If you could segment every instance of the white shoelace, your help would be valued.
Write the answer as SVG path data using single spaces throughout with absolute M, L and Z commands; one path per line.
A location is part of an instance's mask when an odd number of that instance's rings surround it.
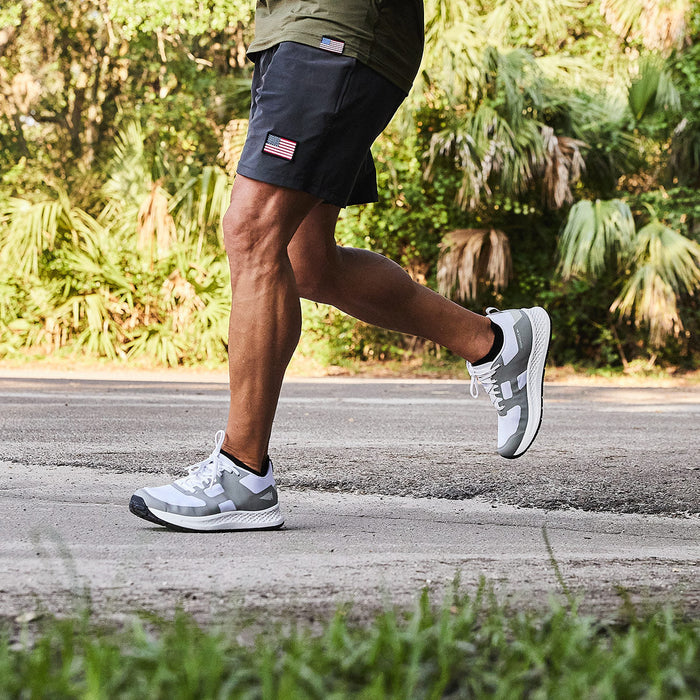
M 204 460 L 188 468 L 188 476 L 184 477 L 176 482 L 180 486 L 188 491 L 192 491 L 196 488 L 208 488 L 212 486 L 224 469 L 221 461 L 221 449 L 225 436 L 225 431 L 219 429 L 215 436 L 215 447 L 212 453 Z M 239 472 L 233 467 L 233 470 L 238 476 Z
M 478 370 L 471 364 L 467 363 L 468 370 L 471 378 L 470 385 L 470 394 L 473 398 L 477 398 L 479 394 L 479 390 L 478 385 L 481 384 L 489 397 L 491 402 L 498 412 L 503 409 L 503 399 L 498 391 L 499 385 L 494 380 L 494 375 L 497 367 L 490 367 Z
M 479 394 L 478 384 L 480 382 L 495 407 L 499 412 L 503 407 L 502 398 L 497 391 L 498 384 L 494 381 L 493 377 L 496 368 L 492 366 L 490 367 L 477 370 L 471 363 L 467 362 L 467 367 L 470 374 L 470 395 L 476 399 Z M 486 312 L 487 316 L 500 311 L 495 307 L 487 307 Z

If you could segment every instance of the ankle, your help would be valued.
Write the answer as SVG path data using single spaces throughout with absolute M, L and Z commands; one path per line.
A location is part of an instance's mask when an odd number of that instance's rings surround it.
M 220 453 L 232 461 L 235 465 L 258 475 L 264 475 L 268 470 L 270 462 L 269 456 L 266 455 L 263 459 L 260 465 L 253 466 L 239 459 L 230 452 L 222 448 L 221 447 Z
M 491 343 L 487 352 L 470 364 L 476 365 L 491 362 L 496 359 L 496 358 L 503 348 L 504 336 L 503 331 L 500 326 L 496 324 L 491 319 L 490 323 L 489 336 Z

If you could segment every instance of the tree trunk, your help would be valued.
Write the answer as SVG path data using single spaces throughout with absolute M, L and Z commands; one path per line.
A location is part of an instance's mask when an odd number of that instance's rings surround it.
M 25 138 L 21 116 L 16 110 L 12 115 L 12 119 L 17 138 L 22 155 L 29 156 L 29 149 Z

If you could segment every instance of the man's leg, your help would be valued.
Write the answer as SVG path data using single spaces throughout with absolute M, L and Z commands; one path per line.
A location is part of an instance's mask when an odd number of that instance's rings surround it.
M 249 179 L 239 175 L 234 183 L 230 206 L 223 220 L 224 239 L 231 269 L 232 301 L 228 348 L 231 402 L 223 449 L 253 469 L 259 470 L 267 453 L 270 434 L 284 373 L 298 341 L 301 325 L 298 289 L 287 252 L 287 246 L 301 223 L 318 203 L 318 199 L 305 193 L 275 186 Z
M 400 267 L 382 256 L 368 251 L 337 247 L 332 234 L 339 209 L 321 204 L 307 216 L 292 241 L 289 251 L 300 294 L 310 299 L 331 304 L 351 315 L 379 326 L 427 338 L 445 346 L 466 359 L 472 378 L 472 395 L 478 395 L 477 380 L 485 389 L 498 413 L 498 451 L 505 458 L 519 457 L 529 448 L 538 432 L 542 417 L 543 377 L 551 329 L 550 320 L 545 310 L 537 307 L 529 309 L 488 310 L 486 317 L 472 313 L 413 281 Z
M 304 193 L 263 183 L 238 175 L 234 184 L 230 205 L 223 222 L 225 244 L 230 263 L 233 298 L 229 330 L 229 353 L 231 404 L 226 431 L 217 431 L 214 451 L 203 461 L 190 467 L 187 475 L 169 484 L 138 489 L 130 500 L 130 511 L 139 517 L 171 528 L 192 531 L 211 531 L 279 528 L 283 523 L 273 471 L 267 457 L 269 438 L 284 372 L 298 340 L 300 329 L 299 295 L 287 250 L 289 242 L 302 221 L 319 202 L 317 198 Z
M 367 323 L 434 341 L 473 363 L 486 356 L 495 341 L 490 319 L 466 309 L 414 281 L 399 265 L 379 254 L 366 250 L 340 247 L 336 245 L 334 233 L 339 207 L 323 204 L 313 209 L 301 224 L 289 246 L 289 252 L 300 295 L 305 298 L 332 305 L 346 313 Z

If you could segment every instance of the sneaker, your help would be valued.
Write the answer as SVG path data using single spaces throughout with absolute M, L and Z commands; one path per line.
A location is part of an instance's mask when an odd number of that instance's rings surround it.
M 521 456 L 532 444 L 540 427 L 542 416 L 544 368 L 551 335 L 551 324 L 548 314 L 543 308 L 536 307 L 528 309 L 515 309 L 502 311 L 492 308 L 487 309 L 487 316 L 503 330 L 504 340 L 502 350 L 493 361 L 474 365 L 466 362 L 471 378 L 470 393 L 475 399 L 478 395 L 478 381 L 484 388 L 498 413 L 498 452 L 502 457 L 513 458 Z
M 225 432 L 217 431 L 215 449 L 207 459 L 190 467 L 188 476 L 182 478 L 169 485 L 139 489 L 131 498 L 129 509 L 137 516 L 172 529 L 194 531 L 211 531 L 269 529 L 280 528 L 284 521 L 279 510 L 277 491 L 273 475 L 272 462 L 268 467 L 266 474 L 261 476 L 238 466 L 220 452 Z

